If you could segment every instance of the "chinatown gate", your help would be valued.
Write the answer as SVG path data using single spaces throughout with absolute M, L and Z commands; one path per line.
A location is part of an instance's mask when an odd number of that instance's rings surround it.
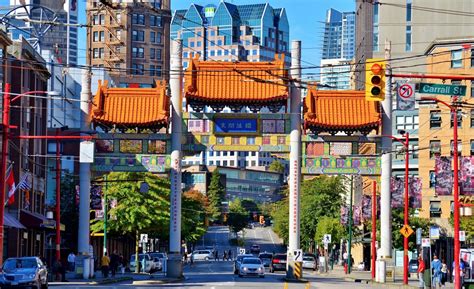
M 293 42 L 291 70 L 285 69 L 285 56 L 278 54 L 273 62 L 221 62 L 190 59 L 190 65 L 184 72 L 184 84 L 183 88 L 182 52 L 181 41 L 175 41 L 171 52 L 170 97 L 166 94 L 167 83 L 157 82 L 154 88 L 108 88 L 107 83 L 101 84 L 95 96 L 91 117 L 94 126 L 102 128 L 105 132 L 97 134 L 95 159 L 91 169 L 96 175 L 114 171 L 146 171 L 158 174 L 170 174 L 171 185 L 170 231 L 168 277 L 182 277 L 181 258 L 181 160 L 183 155 L 209 151 L 240 151 L 271 152 L 290 161 L 290 195 L 288 265 L 287 278 L 301 278 L 301 265 L 297 256 L 299 248 L 299 194 L 301 177 L 309 178 L 322 174 L 337 175 L 346 174 L 375 179 L 380 175 L 380 146 L 378 139 L 366 135 L 379 131 L 381 120 L 379 103 L 366 101 L 362 91 L 321 91 L 311 85 L 302 105 L 301 97 L 300 42 Z M 184 100 L 186 112 L 182 113 Z M 300 112 L 303 104 L 303 118 Z

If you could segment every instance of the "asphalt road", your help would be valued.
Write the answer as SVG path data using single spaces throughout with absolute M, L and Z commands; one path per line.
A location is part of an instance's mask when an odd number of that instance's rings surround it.
M 176 283 L 164 284 L 160 284 L 156 281 L 129 281 L 118 284 L 100 285 L 83 285 L 71 284 L 51 287 L 54 288 L 83 289 L 96 288 L 119 289 L 134 288 L 138 289 L 153 288 L 162 288 L 209 289 L 241 288 L 258 289 L 296 289 L 327 288 L 331 289 L 342 288 L 360 289 L 369 288 L 375 288 L 367 285 L 321 276 L 312 271 L 304 271 L 304 277 L 310 282 L 306 283 L 288 283 L 284 281 L 285 272 L 281 272 L 269 273 L 267 269 L 265 278 L 241 278 L 233 274 L 233 263 L 230 261 L 196 261 L 192 266 L 187 265 L 184 270 L 185 280 Z M 285 247 L 281 243 L 278 237 L 268 228 L 256 228 L 254 229 L 246 229 L 245 235 L 247 248 L 254 244 L 260 245 L 262 251 L 275 252 L 285 252 Z M 229 235 L 228 229 L 223 227 L 210 227 L 209 230 L 200 246 L 215 246 L 221 253 L 223 249 L 231 248 L 228 243 Z

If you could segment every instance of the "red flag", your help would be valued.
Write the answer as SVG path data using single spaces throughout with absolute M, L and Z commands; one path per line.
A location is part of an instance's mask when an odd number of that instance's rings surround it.
M 9 188 L 8 195 L 8 205 L 12 205 L 14 203 L 15 199 L 15 195 L 14 195 L 16 188 L 15 182 L 12 169 L 11 168 L 8 176 L 6 182 Z

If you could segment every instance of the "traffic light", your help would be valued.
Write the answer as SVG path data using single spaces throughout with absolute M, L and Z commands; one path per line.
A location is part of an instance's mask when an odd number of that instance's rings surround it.
M 263 225 L 264 223 L 265 225 L 265 220 L 264 216 L 260 216 L 259 223 Z
M 367 101 L 383 101 L 385 97 L 385 71 L 386 65 L 384 59 L 367 59 L 366 64 L 365 97 Z

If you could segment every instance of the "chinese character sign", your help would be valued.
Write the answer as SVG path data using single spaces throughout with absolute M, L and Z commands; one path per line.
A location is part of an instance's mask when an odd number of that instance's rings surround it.
M 258 133 L 258 120 L 255 118 L 215 118 L 214 121 L 215 126 L 214 133 L 251 133 L 253 134 Z
M 451 195 L 453 186 L 453 176 L 451 164 L 451 157 L 437 156 L 435 160 L 436 183 L 435 190 L 436 195 Z

